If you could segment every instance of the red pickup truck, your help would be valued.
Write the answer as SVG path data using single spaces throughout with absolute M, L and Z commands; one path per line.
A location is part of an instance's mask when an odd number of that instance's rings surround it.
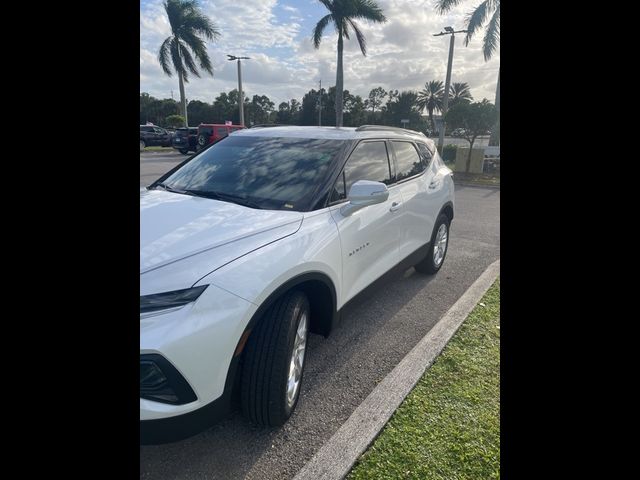
M 222 138 L 227 136 L 232 132 L 237 130 L 247 128 L 242 125 L 209 124 L 201 124 L 198 126 L 197 145 L 197 149 L 200 150 L 204 148 L 208 145 Z

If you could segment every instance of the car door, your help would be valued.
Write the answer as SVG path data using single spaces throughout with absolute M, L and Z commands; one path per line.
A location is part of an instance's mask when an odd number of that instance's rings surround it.
M 342 299 L 346 302 L 367 286 L 394 266 L 399 260 L 398 243 L 400 231 L 400 214 L 402 207 L 402 202 L 399 189 L 393 185 L 394 176 L 386 142 L 382 140 L 367 140 L 359 143 L 350 156 L 339 175 L 330 198 L 331 214 L 338 227 L 342 257 Z M 366 207 L 348 216 L 342 215 L 340 208 L 348 203 L 347 197 L 350 187 L 358 180 L 378 181 L 387 184 L 389 189 L 389 197 L 385 202 Z
M 394 140 L 390 142 L 395 162 L 397 178 L 397 185 L 401 193 L 403 208 L 400 214 L 401 230 L 400 228 L 399 253 L 401 259 L 405 258 L 430 241 L 436 218 L 444 202 L 442 195 L 442 179 L 438 177 L 438 171 L 431 159 L 432 153 L 426 145 L 421 144 L 417 145 L 410 141 Z
M 161 146 L 166 146 L 168 142 L 169 138 L 168 132 L 158 127 L 154 127 L 154 133 L 156 145 Z

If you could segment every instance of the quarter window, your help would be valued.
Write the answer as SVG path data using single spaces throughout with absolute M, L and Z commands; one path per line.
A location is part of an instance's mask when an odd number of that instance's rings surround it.
M 419 174 L 425 169 L 426 165 L 423 160 L 419 155 L 414 145 L 408 142 L 402 142 L 392 141 L 395 152 L 397 164 L 397 180 L 399 181 Z

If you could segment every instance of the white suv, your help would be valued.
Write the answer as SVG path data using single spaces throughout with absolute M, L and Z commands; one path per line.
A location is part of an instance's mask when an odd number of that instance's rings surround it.
M 444 263 L 454 209 L 454 188 L 451 170 L 443 164 L 432 141 L 420 133 L 392 127 L 364 126 L 357 128 L 311 127 L 269 127 L 240 130 L 217 142 L 181 164 L 141 191 L 140 204 L 140 414 L 142 443 L 179 439 L 203 429 L 229 410 L 232 403 L 239 402 L 245 415 L 255 424 L 273 426 L 284 424 L 296 407 L 302 380 L 308 331 L 328 336 L 346 303 L 384 273 L 396 266 L 414 266 L 419 272 L 436 273 Z

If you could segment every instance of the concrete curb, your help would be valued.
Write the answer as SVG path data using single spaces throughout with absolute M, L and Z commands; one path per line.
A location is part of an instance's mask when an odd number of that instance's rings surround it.
M 349 472 L 361 454 L 366 450 L 422 376 L 427 368 L 431 366 L 436 358 L 498 276 L 500 268 L 500 259 L 491 264 L 426 335 L 377 386 L 339 429 L 297 474 L 293 480 L 334 480 L 343 479 Z
M 456 182 L 454 179 L 454 184 L 457 186 L 464 186 L 471 187 L 484 188 L 495 189 L 500 190 L 500 185 L 479 184 L 474 183 L 460 182 Z

